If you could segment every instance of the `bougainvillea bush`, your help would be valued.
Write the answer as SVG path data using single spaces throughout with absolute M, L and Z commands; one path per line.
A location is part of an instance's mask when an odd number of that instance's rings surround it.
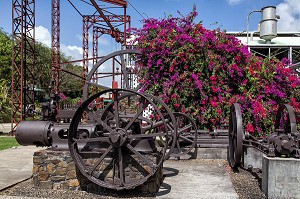
M 242 107 L 244 126 L 248 132 L 257 134 L 268 133 L 273 129 L 275 116 L 279 103 L 290 103 L 299 112 L 299 78 L 287 66 L 287 60 L 278 61 L 272 60 L 264 60 L 249 53 L 247 47 L 243 45 L 235 38 L 217 30 L 207 30 L 201 24 L 193 22 L 197 14 L 195 8 L 190 14 L 182 18 L 146 19 L 142 28 L 135 31 L 137 47 L 143 53 L 139 58 L 136 70 L 138 81 L 144 85 L 143 91 L 158 96 L 174 110 L 189 114 L 194 118 L 201 129 L 213 129 L 223 123 L 228 123 L 230 106 L 238 101 Z

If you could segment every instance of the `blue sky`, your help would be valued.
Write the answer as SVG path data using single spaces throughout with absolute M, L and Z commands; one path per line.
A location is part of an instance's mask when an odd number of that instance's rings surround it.
M 195 22 L 203 21 L 203 25 L 208 29 L 220 28 L 221 30 L 234 31 L 242 31 L 246 30 L 246 20 L 249 13 L 254 10 L 259 10 L 264 7 L 269 5 L 277 7 L 277 14 L 281 15 L 281 19 L 278 22 L 278 31 L 296 31 L 300 32 L 300 0 L 129 0 L 129 4 L 127 10 L 127 14 L 131 16 L 131 21 L 132 27 L 140 28 L 142 25 L 141 21 L 143 18 L 163 18 L 170 15 L 174 16 L 178 16 L 177 11 L 180 11 L 183 15 L 187 15 L 192 9 L 194 4 L 197 6 L 198 16 Z M 77 59 L 81 59 L 81 51 L 82 19 L 80 15 L 72 8 L 67 0 L 60 0 L 61 4 L 61 50 L 66 54 L 72 56 Z M 36 39 L 50 47 L 51 41 L 51 0 L 35 0 L 36 4 Z M 0 25 L 6 32 L 11 33 L 11 26 L 12 0 L 0 0 L 0 5 L 1 9 L 0 16 Z M 119 47 L 108 37 L 103 37 L 100 41 L 100 54 L 105 54 Z M 250 31 L 256 30 L 260 19 L 260 13 L 253 13 L 250 18 Z M 92 8 L 77 0 L 71 0 L 74 4 L 78 5 L 78 9 L 85 14 Z M 138 13 L 135 9 L 139 11 Z

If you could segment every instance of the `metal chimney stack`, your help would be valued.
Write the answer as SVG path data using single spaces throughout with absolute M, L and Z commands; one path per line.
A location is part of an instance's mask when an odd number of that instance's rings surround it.
M 266 44 L 270 44 L 272 39 L 276 37 L 277 37 L 277 19 L 281 18 L 277 15 L 276 14 L 276 7 L 274 6 L 268 6 L 261 9 L 261 13 L 260 30 L 260 38 L 266 40 Z

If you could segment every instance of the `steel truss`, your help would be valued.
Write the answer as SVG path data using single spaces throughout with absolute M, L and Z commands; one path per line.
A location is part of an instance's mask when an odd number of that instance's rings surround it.
M 35 68 L 35 0 L 12 0 L 12 19 L 13 27 L 12 34 L 13 38 L 12 61 L 12 101 L 11 122 L 12 124 L 11 129 L 12 129 L 11 133 L 13 134 L 16 127 L 19 122 L 26 119 L 29 116 L 33 116 L 34 108 L 35 94 L 34 96 L 35 78 L 34 74 Z

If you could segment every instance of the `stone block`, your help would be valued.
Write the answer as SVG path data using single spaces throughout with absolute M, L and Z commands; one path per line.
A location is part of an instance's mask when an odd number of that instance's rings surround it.
M 70 171 L 71 170 L 75 170 L 76 169 L 75 164 L 74 162 L 69 162 L 67 166 L 67 170 Z
M 273 158 L 265 156 L 263 156 L 262 163 L 262 189 L 265 195 L 270 199 L 300 199 L 300 159 L 288 158 L 281 158 L 277 157 Z
M 67 168 L 68 164 L 66 162 L 62 161 L 60 163 L 59 161 L 58 167 Z
M 44 167 L 46 166 L 39 166 L 38 171 L 39 172 L 47 171 L 48 170 Z
M 33 159 L 33 163 L 36 164 L 42 164 L 43 162 L 42 158 L 38 157 L 39 156 L 34 156 Z
M 61 183 L 53 183 L 53 190 L 57 190 L 61 189 Z
M 47 181 L 49 177 L 49 176 L 48 172 L 44 171 L 40 171 L 39 173 L 39 177 L 40 181 Z
M 69 184 L 68 182 L 69 187 L 78 187 L 79 185 L 79 181 L 76 179 L 73 179 L 69 180 Z
M 54 164 L 51 163 L 47 165 L 47 171 L 50 173 L 48 174 L 53 174 L 56 170 L 56 168 Z
M 72 171 L 68 171 L 66 175 L 66 179 L 72 179 L 76 178 L 76 171 L 74 170 L 70 170 Z
M 53 188 L 53 184 L 52 181 L 48 180 L 50 181 L 40 181 L 39 186 L 40 188 L 45 189 L 52 189 Z
M 33 175 L 37 174 L 37 173 L 39 169 L 37 165 L 33 165 L 33 171 L 32 169 Z
M 38 150 L 40 151 L 35 151 L 34 154 L 34 156 L 40 156 L 44 154 L 45 152 L 45 150 Z
M 54 173 L 54 175 L 65 175 L 67 172 L 67 168 L 65 167 L 66 168 L 61 167 L 57 167 Z
M 54 182 L 64 181 L 66 177 L 67 176 L 52 176 L 51 175 L 50 180 Z
M 61 188 L 64 189 L 68 189 L 69 187 L 69 185 L 67 181 L 65 181 L 61 183 Z
M 56 165 L 57 164 L 58 164 L 62 161 L 58 159 L 55 159 L 48 161 Z
M 70 157 L 70 153 L 66 158 L 65 156 L 65 161 L 68 163 L 72 162 L 73 160 L 71 156 Z

